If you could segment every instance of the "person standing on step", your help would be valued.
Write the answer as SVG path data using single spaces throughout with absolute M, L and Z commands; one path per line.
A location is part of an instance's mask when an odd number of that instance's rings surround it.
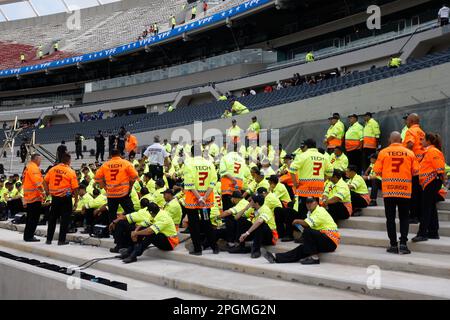
M 337 248 L 340 242 L 340 234 L 337 226 L 333 219 L 326 209 L 320 206 L 317 198 L 307 197 L 305 201 L 307 209 L 310 213 L 307 218 L 294 220 L 293 223 L 299 230 L 302 230 L 303 244 L 288 252 L 273 254 L 267 251 L 263 248 L 262 252 L 264 257 L 271 263 L 290 263 L 300 261 L 301 264 L 306 265 L 319 264 L 320 260 L 317 254 L 320 253 L 334 252 Z
M 77 158 L 75 159 L 79 160 L 79 158 L 83 159 L 82 148 L 82 143 L 84 139 L 84 137 L 79 133 L 77 133 L 75 137 L 76 156 Z
M 164 167 L 166 168 L 166 172 L 168 172 L 170 167 L 170 159 L 169 161 L 170 154 L 166 150 L 164 146 L 160 143 L 161 141 L 159 136 L 155 136 L 153 141 L 155 142 L 147 148 L 144 153 L 144 161 L 148 159 L 149 163 L 149 171 L 153 180 L 163 179 L 164 173 Z
M 27 213 L 26 218 L 26 224 L 23 239 L 27 242 L 38 242 L 41 241 L 34 236 L 42 211 L 42 204 L 46 196 L 44 186 L 44 180 L 41 173 L 40 166 L 42 159 L 39 154 L 32 154 L 31 159 L 24 171 L 22 176 L 24 195 L 24 204 Z
M 56 159 L 56 163 L 59 163 L 62 156 L 68 152 L 67 146 L 65 144 L 65 140 L 61 141 L 61 145 L 58 146 L 57 150 Z
M 47 194 L 50 194 L 52 198 L 51 203 L 50 215 L 48 223 L 47 236 L 46 244 L 51 244 L 52 242 L 56 226 L 57 219 L 61 217 L 58 245 L 67 245 L 66 236 L 70 223 L 73 206 L 76 208 L 78 203 L 78 182 L 75 171 L 70 166 L 71 160 L 71 156 L 67 153 L 61 156 L 61 163 L 50 169 L 45 176 L 44 181 L 44 186 Z M 74 198 L 75 204 L 72 203 L 72 196 Z
M 129 132 L 127 132 L 125 136 L 126 141 L 125 148 L 125 149 L 128 154 L 128 158 L 131 159 L 135 157 L 138 150 L 138 141 L 135 135 L 133 135 Z
M 415 155 L 419 163 L 422 161 L 425 150 L 423 146 L 423 142 L 425 138 L 425 132 L 421 129 L 420 124 L 420 117 L 415 113 L 413 113 L 408 116 L 406 120 L 408 129 L 403 140 L 403 146 L 411 150 Z M 419 182 L 419 178 L 417 175 L 413 177 L 412 186 L 412 201 L 410 209 L 410 223 L 415 224 L 419 223 L 422 205 L 422 189 Z
M 407 254 L 411 253 L 407 246 L 409 227 L 409 212 L 411 204 L 412 188 L 412 182 L 413 176 L 418 174 L 419 168 L 419 164 L 413 152 L 402 145 L 401 133 L 395 131 L 390 134 L 390 146 L 380 151 L 378 158 L 374 166 L 374 172 L 382 178 L 382 189 L 385 207 L 387 233 L 390 240 L 390 246 L 386 252 L 397 254 Z M 395 220 L 397 208 L 398 208 L 400 224 L 400 246 L 398 246 L 396 226 Z
M 95 139 L 96 145 L 96 156 L 95 154 L 96 161 L 98 161 L 100 156 L 101 161 L 104 162 L 105 144 L 105 138 L 101 130 L 98 130 L 98 132 L 94 139 Z
M 423 143 L 425 150 L 424 156 L 419 167 L 419 180 L 420 184 L 423 189 L 422 198 L 422 209 L 419 229 L 416 237 L 411 240 L 415 242 L 427 241 L 429 239 L 439 239 L 438 229 L 439 229 L 438 213 L 436 205 L 437 205 L 439 193 L 443 184 L 447 182 L 447 177 L 445 173 L 445 159 L 442 151 L 442 142 L 441 137 L 437 134 L 427 133 Z
M 191 147 L 192 158 L 186 161 L 183 172 L 184 174 L 184 186 L 185 196 L 184 201 L 189 223 L 189 229 L 194 249 L 188 253 L 196 256 L 202 255 L 201 230 L 205 234 L 209 244 L 215 254 L 219 254 L 219 249 L 216 243 L 215 234 L 210 219 L 210 215 L 211 209 L 214 205 L 214 188 L 217 182 L 217 173 L 214 164 L 202 156 L 202 145 L 197 143 Z
M 363 134 L 364 129 L 362 125 L 358 121 L 358 116 L 355 114 L 353 114 L 348 117 L 350 126 L 345 134 L 345 148 L 347 155 L 349 164 L 357 166 L 357 173 L 360 174 L 362 169 L 361 165 L 363 141 L 364 133 Z

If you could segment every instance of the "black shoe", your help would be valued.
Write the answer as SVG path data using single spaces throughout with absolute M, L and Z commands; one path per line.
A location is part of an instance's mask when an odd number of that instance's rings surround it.
M 281 240 L 281 242 L 289 242 L 294 241 L 294 238 L 291 236 L 285 236 L 287 237 L 283 237 Z
M 122 259 L 128 258 L 131 254 L 133 252 L 133 248 L 131 247 L 129 248 L 123 248 L 119 250 L 119 254 L 120 254 L 119 258 Z
M 303 242 L 303 237 L 301 237 L 299 238 L 294 240 L 294 244 L 295 243 L 303 244 L 304 240 Z
M 47 245 L 51 245 L 52 243 L 52 241 L 48 240 L 45 242 Z
M 242 246 L 236 246 L 238 247 L 231 248 L 229 249 L 229 253 L 234 254 L 240 254 L 249 253 L 251 252 L 251 248 Z
M 316 259 L 312 257 L 306 257 L 308 258 L 301 259 L 300 262 L 302 265 L 309 265 L 320 264 L 320 260 L 318 258 Z
M 418 224 L 419 222 L 420 221 L 416 218 L 409 218 L 409 224 Z
M 198 256 L 202 256 L 202 251 L 190 251 L 189 254 L 192 255 Z
M 26 242 L 40 242 L 40 239 L 35 238 L 37 237 L 32 237 L 34 238 L 23 240 Z
M 362 216 L 362 209 L 358 209 L 360 208 L 356 209 L 355 209 L 352 214 L 352 217 L 357 217 Z
M 88 228 L 83 229 L 85 230 L 80 231 L 81 234 L 91 234 L 92 233 L 92 229 Z
M 69 241 L 58 241 L 58 246 L 69 245 Z
M 213 254 L 219 254 L 220 252 L 220 250 L 218 246 L 216 246 L 213 250 Z
M 123 263 L 127 264 L 132 263 L 137 261 L 137 257 L 134 255 L 130 255 L 130 256 L 122 260 L 123 262 Z
M 389 253 L 398 254 L 399 252 L 399 247 L 397 245 L 393 246 L 391 245 L 386 251 Z
M 112 253 L 119 253 L 120 252 L 120 248 L 117 246 L 113 247 L 115 248 L 110 248 L 109 252 L 110 251 Z
M 377 204 L 377 201 L 375 200 L 371 200 L 368 206 L 371 207 L 379 206 Z
M 251 254 L 251 258 L 255 259 L 261 257 L 261 251 L 259 250 L 255 251 L 254 250 Z
M 436 240 L 440 239 L 440 237 L 437 233 L 436 235 L 428 235 L 428 239 L 435 239 Z
M 412 237 L 412 242 L 421 242 L 428 241 L 428 237 L 420 236 L 419 235 L 417 236 L 413 238 Z
M 403 254 L 401 255 L 407 254 L 411 254 L 411 252 L 408 248 L 406 244 L 400 244 L 399 250 L 399 254 Z
M 270 252 L 263 248 L 261 248 L 262 254 L 263 252 L 263 256 L 269 263 L 273 264 L 276 263 L 276 257 Z

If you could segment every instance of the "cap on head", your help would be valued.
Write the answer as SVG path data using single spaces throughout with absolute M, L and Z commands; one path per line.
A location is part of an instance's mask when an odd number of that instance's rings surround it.
M 365 116 L 372 117 L 373 114 L 371 112 L 367 112 L 363 115 Z
M 319 201 L 315 198 L 313 197 L 309 197 L 305 199 L 305 203 L 308 204 L 315 203 L 313 202 L 317 202 Z
M 171 189 L 167 189 L 162 193 L 167 194 L 174 195 L 175 194 L 173 190 Z
M 354 118 L 358 119 L 358 115 L 354 114 L 352 114 L 347 117 L 349 118 Z

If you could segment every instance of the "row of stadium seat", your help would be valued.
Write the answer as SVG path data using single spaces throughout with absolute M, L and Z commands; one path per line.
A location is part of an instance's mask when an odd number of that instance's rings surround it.
M 144 132 L 190 124 L 196 121 L 207 121 L 219 118 L 229 105 L 228 101 L 215 101 L 210 103 L 190 107 L 185 105 L 178 107 L 175 111 L 155 116 L 155 114 L 139 114 L 90 122 L 59 125 L 54 125 L 50 129 L 46 128 L 37 131 L 37 141 L 42 144 L 51 143 L 56 143 L 62 140 L 69 140 L 79 132 L 87 138 L 93 137 L 100 128 L 105 132 L 116 132 L 120 125 L 133 132 Z M 406 64 L 397 69 L 391 69 L 383 67 L 360 72 L 355 72 L 345 76 L 322 81 L 315 85 L 304 84 L 299 86 L 290 87 L 269 93 L 263 93 L 239 98 L 238 100 L 251 110 L 255 110 L 315 97 L 395 76 L 450 62 L 450 50 L 443 52 L 431 54 L 421 58 L 411 60 Z M 32 132 L 28 129 L 27 136 Z

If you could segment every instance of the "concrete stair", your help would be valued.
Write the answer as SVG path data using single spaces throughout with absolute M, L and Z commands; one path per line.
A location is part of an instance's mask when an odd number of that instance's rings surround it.
M 276 292 L 277 298 L 291 298 L 293 293 L 297 298 L 307 298 L 328 297 L 330 293 L 341 299 L 360 299 L 363 293 L 368 298 L 375 297 L 393 299 L 426 299 L 449 298 L 450 292 L 445 290 L 450 283 L 450 238 L 442 237 L 442 239 L 409 245 L 414 254 L 403 256 L 387 254 L 384 250 L 388 243 L 385 231 L 376 231 L 360 229 L 353 229 L 342 227 L 343 243 L 335 253 L 321 255 L 322 264 L 318 266 L 303 266 L 299 264 L 277 265 L 270 265 L 262 258 L 253 260 L 247 255 L 233 255 L 223 252 L 218 255 L 213 255 L 207 250 L 202 257 L 190 256 L 182 244 L 174 252 L 166 253 L 156 250 L 147 250 L 144 255 L 151 260 L 141 259 L 139 263 L 124 266 L 116 261 L 107 261 L 98 264 L 93 268 L 106 272 L 110 272 L 142 281 L 149 281 L 155 285 L 160 285 L 214 298 L 251 299 L 255 298 L 264 299 L 274 298 L 264 292 Z M 94 239 L 78 234 L 68 234 L 69 241 L 82 242 L 87 246 L 71 245 L 69 250 L 54 246 L 46 246 L 42 243 L 36 244 L 26 244 L 20 241 L 20 234 L 0 229 L 0 246 L 47 256 L 53 256 L 53 250 L 58 250 L 58 259 L 75 264 L 94 257 L 108 256 L 108 252 L 103 248 L 110 248 L 114 246 L 112 239 Z M 378 266 L 381 271 L 381 289 L 367 289 L 367 271 L 369 266 Z M 206 283 L 201 282 L 197 274 L 188 273 L 187 277 L 178 278 L 166 275 L 168 270 L 184 273 L 191 269 L 200 270 Z M 283 252 L 294 248 L 297 244 L 280 242 L 275 246 L 267 247 L 273 252 Z M 0 228 L 23 231 L 23 225 L 15 226 L 2 221 Z M 292 284 L 311 294 L 303 295 L 290 290 Z M 228 285 L 220 287 L 218 280 L 209 280 L 215 274 L 220 274 L 220 280 Z M 16 241 L 4 240 L 4 232 L 15 235 Z M 46 226 L 39 226 L 37 234 L 43 236 L 46 232 Z M 149 267 L 155 265 L 163 268 L 163 273 Z M 287 296 L 277 294 L 285 287 Z M 246 282 L 253 287 L 242 286 Z M 323 292 L 319 289 L 333 290 Z M 167 269 L 166 264 L 174 268 Z M 182 235 L 182 240 L 188 236 Z M 260 283 L 262 276 L 264 283 Z M 245 291 L 241 293 L 239 287 Z
M 376 207 L 369 207 L 362 210 L 363 216 L 368 217 L 378 217 L 385 218 L 385 210 L 384 206 L 378 206 Z M 439 221 L 450 221 L 450 211 L 448 210 L 440 210 L 438 211 Z M 353 217 L 352 219 L 353 219 L 357 217 Z

